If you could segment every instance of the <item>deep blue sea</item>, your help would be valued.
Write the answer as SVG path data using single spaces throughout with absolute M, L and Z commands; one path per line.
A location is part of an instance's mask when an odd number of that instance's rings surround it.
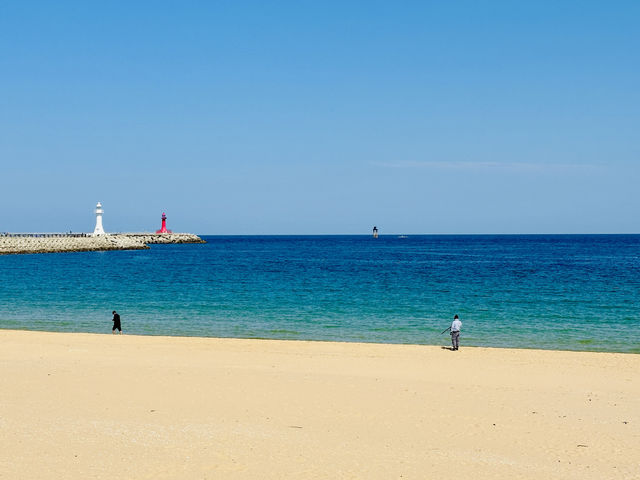
M 0 256 L 0 328 L 53 331 L 111 333 L 111 310 L 120 312 L 124 332 L 130 334 L 289 339 L 447 345 L 450 337 L 440 332 L 449 326 L 454 314 L 458 314 L 463 322 L 461 345 L 640 353 L 640 235 L 510 235 L 416 236 L 382 236 L 376 240 L 369 236 L 203 236 L 207 244 L 155 245 L 149 250 Z

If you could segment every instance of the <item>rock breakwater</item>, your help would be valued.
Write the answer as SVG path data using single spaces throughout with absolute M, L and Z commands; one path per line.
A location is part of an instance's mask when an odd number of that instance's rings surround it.
M 140 241 L 145 244 L 168 244 L 191 243 L 207 243 L 195 234 L 183 233 L 167 233 L 163 234 L 145 233 L 125 233 L 123 234 L 119 234 L 113 235 L 119 237 L 125 237 L 129 239 Z
M 149 249 L 148 244 L 204 243 L 202 239 L 196 235 L 184 233 L 160 234 L 132 233 L 121 233 L 96 236 L 90 236 L 82 234 L 26 234 L 14 235 L 8 234 L 0 235 L 0 255 L 7 254 L 52 253 L 69 252 L 124 250 L 130 250 Z

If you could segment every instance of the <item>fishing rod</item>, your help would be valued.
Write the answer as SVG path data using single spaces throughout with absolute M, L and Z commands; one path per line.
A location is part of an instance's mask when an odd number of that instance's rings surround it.
M 440 333 L 443 334 L 452 328 L 450 327 L 452 326 L 449 327 Z

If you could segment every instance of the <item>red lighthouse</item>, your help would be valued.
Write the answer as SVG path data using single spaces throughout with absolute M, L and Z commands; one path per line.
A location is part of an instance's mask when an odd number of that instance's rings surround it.
M 172 231 L 167 229 L 166 226 L 166 215 L 163 211 L 162 216 L 162 222 L 161 229 L 156 231 L 157 234 L 168 233 L 172 233 Z

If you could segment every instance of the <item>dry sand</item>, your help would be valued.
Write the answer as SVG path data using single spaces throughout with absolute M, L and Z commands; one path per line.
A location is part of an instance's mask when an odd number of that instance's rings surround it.
M 640 355 L 473 348 L 452 352 L 439 347 L 363 344 L 68 334 L 0 331 L 0 479 L 284 479 L 347 478 L 376 479 L 640 479 Z

